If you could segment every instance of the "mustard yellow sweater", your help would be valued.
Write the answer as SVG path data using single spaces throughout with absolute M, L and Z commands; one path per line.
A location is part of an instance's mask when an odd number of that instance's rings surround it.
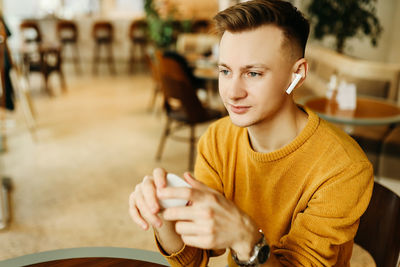
M 312 111 L 305 109 L 309 116 L 306 127 L 291 143 L 276 151 L 269 153 L 258 153 L 251 149 L 247 129 L 234 126 L 228 117 L 222 119 L 210 126 L 199 142 L 195 173 L 196 179 L 217 190 L 253 218 L 265 234 L 266 239 L 271 248 L 273 266 L 348 266 L 352 250 L 353 240 L 357 230 L 360 217 L 367 207 L 372 193 L 373 181 L 373 171 L 370 163 L 357 143 L 345 133 L 321 119 Z M 209 257 L 219 253 L 185 246 L 180 252 L 166 257 L 172 266 L 206 266 Z M 229 255 L 228 260 L 229 266 L 236 266 Z

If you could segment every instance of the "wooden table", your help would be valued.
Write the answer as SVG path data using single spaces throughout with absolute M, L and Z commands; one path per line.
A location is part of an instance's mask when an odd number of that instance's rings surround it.
M 160 253 L 149 251 L 128 248 L 106 247 L 87 247 L 85 248 L 80 248 L 64 249 L 37 253 L 23 256 L 3 261 L 0 261 L 0 266 L 5 267 L 25 266 L 34 267 L 65 267 L 76 266 L 95 267 L 118 266 L 141 267 L 162 267 L 169 266 L 167 262 Z
M 95 257 L 97 258 L 84 258 L 66 259 L 47 262 L 34 264 L 24 266 L 27 267 L 69 267 L 76 266 L 95 267 L 127 266 L 132 267 L 163 267 L 166 265 L 161 265 L 154 263 L 138 260 L 127 259 L 109 258 Z
M 400 123 L 400 107 L 393 103 L 383 99 L 372 98 L 368 97 L 357 97 L 356 110 L 340 110 L 337 103 L 335 101 L 331 101 L 324 97 L 310 97 L 300 101 L 300 103 L 314 111 L 322 118 L 330 122 L 343 124 L 371 126 L 376 125 L 392 125 Z

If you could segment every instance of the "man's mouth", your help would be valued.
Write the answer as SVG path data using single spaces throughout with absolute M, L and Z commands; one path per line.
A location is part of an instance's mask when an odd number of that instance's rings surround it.
M 247 112 L 250 108 L 250 106 L 244 105 L 237 105 L 229 104 L 229 109 L 234 113 L 239 114 L 243 114 Z

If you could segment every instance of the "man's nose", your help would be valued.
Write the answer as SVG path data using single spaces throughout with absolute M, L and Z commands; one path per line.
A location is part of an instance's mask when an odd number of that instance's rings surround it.
M 234 100 L 243 98 L 247 96 L 247 92 L 245 83 L 242 78 L 243 77 L 238 76 L 232 78 L 229 85 L 227 95 L 230 99 Z

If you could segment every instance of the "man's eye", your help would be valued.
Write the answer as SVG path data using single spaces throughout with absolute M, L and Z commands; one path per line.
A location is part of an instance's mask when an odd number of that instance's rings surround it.
M 229 71 L 225 69 L 221 69 L 223 70 L 220 70 L 220 73 L 224 75 L 228 75 L 229 73 Z
M 249 71 L 248 76 L 253 77 L 257 77 L 261 75 L 260 73 L 256 72 L 250 72 Z

